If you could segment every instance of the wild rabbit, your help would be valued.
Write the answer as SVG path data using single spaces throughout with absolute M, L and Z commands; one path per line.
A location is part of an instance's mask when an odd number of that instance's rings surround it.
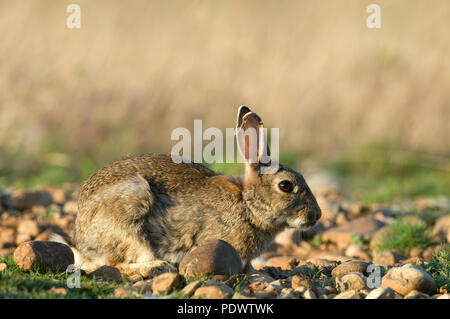
M 186 254 L 194 248 L 212 239 L 223 239 L 236 249 L 245 265 L 249 265 L 250 261 L 268 246 L 276 233 L 287 227 L 305 229 L 314 225 L 321 215 L 321 211 L 313 195 L 302 176 L 295 171 L 280 164 L 272 174 L 261 174 L 261 167 L 267 164 L 261 164 L 261 157 L 268 152 L 261 119 L 246 106 L 241 106 L 238 112 L 237 127 L 240 133 L 250 128 L 257 131 L 257 144 L 256 153 L 251 151 L 250 140 L 237 133 L 238 145 L 245 160 L 245 175 L 243 180 L 217 173 L 198 163 L 175 163 L 170 156 L 149 154 L 120 160 L 94 173 L 83 185 L 80 192 L 73 244 L 77 265 L 89 272 L 102 265 L 116 266 L 126 276 L 137 275 L 152 277 L 162 272 L 177 270 L 176 266 Z

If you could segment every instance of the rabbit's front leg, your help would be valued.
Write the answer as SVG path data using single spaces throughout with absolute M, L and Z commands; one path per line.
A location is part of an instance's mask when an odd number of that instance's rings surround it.
M 162 260 L 155 260 L 151 261 L 138 263 L 121 264 L 116 266 L 123 275 L 130 277 L 136 275 L 142 276 L 144 278 L 152 278 L 157 276 L 163 273 L 172 272 L 177 272 L 177 268 L 171 264 L 166 261 Z

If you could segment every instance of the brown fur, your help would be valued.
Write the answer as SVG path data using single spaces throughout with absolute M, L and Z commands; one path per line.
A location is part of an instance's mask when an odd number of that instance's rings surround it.
M 246 165 L 246 176 L 253 175 L 252 181 L 242 184 L 239 179 L 215 173 L 202 165 L 194 163 L 174 163 L 169 155 L 146 154 L 118 161 L 94 173 L 82 186 L 78 202 L 79 212 L 76 221 L 74 244 L 79 256 L 78 265 L 89 271 L 103 264 L 116 266 L 127 275 L 138 274 L 148 277 L 162 271 L 173 270 L 172 264 L 177 265 L 185 254 L 194 248 L 212 239 L 222 239 L 234 246 L 245 264 L 260 253 L 271 241 L 275 234 L 287 226 L 308 227 L 320 217 L 320 210 L 311 192 L 300 174 L 281 165 L 276 174 L 257 174 L 258 165 Z M 296 191 L 289 194 L 279 191 L 277 187 L 278 181 L 289 179 L 296 185 Z

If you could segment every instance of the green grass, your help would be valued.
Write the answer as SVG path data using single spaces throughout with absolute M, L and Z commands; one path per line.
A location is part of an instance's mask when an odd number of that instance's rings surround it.
M 46 152 L 42 151 L 32 155 L 24 153 L 12 154 L 2 153 L 0 148 L 0 156 L 3 156 L 0 161 L 0 188 L 30 189 L 45 185 L 59 186 L 68 183 L 74 183 L 79 184 L 86 180 L 88 176 L 103 166 L 86 155 L 72 158 L 67 154 L 60 153 L 53 151 Z
M 213 275 L 214 274 L 206 275 L 202 274 L 198 274 L 194 273 L 194 274 L 185 277 L 187 284 L 192 283 L 190 282 L 198 281 L 202 282 L 202 284 L 208 280 L 212 279 Z
M 8 268 L 0 273 L 0 299 L 18 298 L 22 299 L 49 298 L 68 298 L 73 299 L 100 298 L 114 298 L 114 289 L 120 285 L 115 283 L 100 282 L 88 277 L 84 275 L 81 276 L 81 288 L 76 288 L 68 289 L 68 294 L 64 296 L 50 292 L 51 287 L 58 287 L 67 288 L 66 282 L 68 274 L 49 271 L 43 271 L 39 269 L 33 269 L 28 271 L 20 269 L 14 262 L 11 255 L 7 258 L 0 258 L 0 262 L 5 262 Z M 126 283 L 120 286 L 125 286 L 130 284 Z
M 416 248 L 420 248 L 425 249 L 434 243 L 430 235 L 431 230 L 427 224 L 423 222 L 409 222 L 398 216 L 392 223 L 387 226 L 387 234 L 379 239 L 376 246 L 380 250 L 395 250 L 405 254 L 408 254 L 411 249 Z
M 247 274 L 234 274 L 236 275 L 231 275 L 229 278 L 229 280 L 233 280 L 234 283 L 233 284 L 231 288 L 232 288 L 235 293 L 239 293 L 242 292 L 243 288 L 248 284 L 248 278 Z
M 47 218 L 50 218 L 56 214 L 60 212 L 60 210 L 54 208 L 54 207 L 48 206 L 50 207 L 45 207 L 39 214 Z
M 441 157 L 426 153 L 419 150 L 413 151 L 407 151 L 381 144 L 361 147 L 353 151 L 346 152 L 331 160 L 326 160 L 325 167 L 332 172 L 341 180 L 344 191 L 353 199 L 369 203 L 375 202 L 392 203 L 399 199 L 421 196 L 431 196 L 448 195 L 450 191 L 450 159 L 446 157 Z
M 322 234 L 321 233 L 314 235 L 314 236 L 309 242 L 314 248 L 319 249 L 323 242 L 322 239 Z
M 367 238 L 361 235 L 356 233 L 352 233 L 351 235 L 351 239 L 352 243 L 358 246 L 363 246 L 370 243 L 370 238 Z
M 450 292 L 450 249 L 449 245 L 445 245 L 447 246 L 442 246 L 434 252 L 432 260 L 427 264 L 423 266 L 427 272 L 431 274 L 431 275 L 435 280 L 438 287 L 441 288 L 441 287 Z
M 332 272 L 332 268 L 334 268 L 341 264 L 341 262 L 339 261 L 335 261 L 334 263 L 334 267 L 326 267 L 318 269 L 317 270 L 316 272 L 312 274 L 311 278 L 310 278 L 312 283 L 316 286 L 320 287 L 324 287 L 328 285 L 332 285 L 333 280 L 331 272 Z

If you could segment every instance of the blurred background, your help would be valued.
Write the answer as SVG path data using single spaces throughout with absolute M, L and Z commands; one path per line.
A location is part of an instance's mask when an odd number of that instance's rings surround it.
M 423 1 L 402 0 L 378 1 L 255 1 L 150 1 L 76 0 L 81 8 L 81 29 L 66 28 L 67 6 L 74 1 L 0 0 L 0 187 L 9 189 L 82 182 L 95 170 L 128 155 L 152 152 L 169 152 L 175 143 L 169 139 L 173 129 L 179 127 L 193 128 L 193 119 L 203 119 L 203 127 L 233 127 L 238 106 L 244 104 L 254 109 L 264 120 L 266 127 L 280 127 L 281 161 L 303 171 L 307 180 L 336 185 L 349 196 L 365 202 L 392 202 L 398 199 L 422 196 L 447 196 L 450 192 L 450 26 L 450 4 L 447 0 Z M 381 6 L 381 29 L 368 29 L 366 6 L 375 2 Z M 240 164 L 212 165 L 228 173 L 242 173 Z

